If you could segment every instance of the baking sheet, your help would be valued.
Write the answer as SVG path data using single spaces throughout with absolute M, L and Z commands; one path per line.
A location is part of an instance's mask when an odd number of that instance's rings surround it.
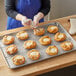
M 50 58 L 58 56 L 63 54 L 66 53 L 73 51 L 75 51 L 76 49 L 76 42 L 68 33 L 62 26 L 62 25 L 56 22 L 52 23 L 51 23 L 44 25 L 40 26 L 37 28 L 41 27 L 45 28 L 46 32 L 45 35 L 47 35 L 51 37 L 52 41 L 52 42 L 49 46 L 52 45 L 53 45 L 57 46 L 59 50 L 58 55 L 52 56 L 47 55 L 45 51 L 47 47 L 48 49 L 48 46 L 46 46 L 41 45 L 38 40 L 39 40 L 41 36 L 36 36 L 33 34 L 33 30 L 31 29 L 25 30 L 27 31 L 29 35 L 29 39 L 27 40 L 32 40 L 36 41 L 37 45 L 37 47 L 35 49 L 39 50 L 40 54 L 41 55 L 39 60 L 34 61 L 30 59 L 27 57 L 27 53 L 29 50 L 23 48 L 24 41 L 19 40 L 16 38 L 16 34 L 17 32 L 9 34 L 7 35 L 11 35 L 15 37 L 15 41 L 14 44 L 16 44 L 18 48 L 18 52 L 16 54 L 12 55 L 8 55 L 6 52 L 5 47 L 9 46 L 8 45 L 4 45 L 2 42 L 2 40 L 3 36 L 0 37 L 0 47 L 4 56 L 9 67 L 9 68 L 13 69 L 24 66 L 30 64 L 44 60 Z M 53 25 L 58 26 L 59 30 L 59 32 L 65 33 L 67 37 L 66 41 L 71 41 L 73 43 L 74 47 L 72 50 L 68 51 L 61 50 L 63 49 L 60 47 L 60 43 L 63 43 L 61 42 L 56 42 L 54 39 L 54 35 L 56 34 L 51 34 L 46 31 L 48 30 L 46 30 L 49 25 Z M 11 58 L 16 55 L 20 55 L 24 56 L 26 60 L 25 64 L 16 66 L 17 65 L 14 65 Z

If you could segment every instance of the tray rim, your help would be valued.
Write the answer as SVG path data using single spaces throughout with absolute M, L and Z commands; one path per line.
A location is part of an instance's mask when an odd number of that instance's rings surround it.
M 40 60 L 36 62 L 34 62 L 30 64 L 24 65 L 20 65 L 19 67 L 11 68 L 8 62 L 6 57 L 5 56 L 5 55 L 1 46 L 0 47 L 0 48 L 4 57 L 7 64 L 10 69 L 14 69 L 18 68 L 29 65 L 39 62 L 43 61 L 47 59 L 48 59 L 62 55 L 66 54 L 70 52 L 74 51 L 76 50 L 72 50 L 61 54 L 50 57 L 42 60 Z M 42 25 L 39 27 L 48 25 L 49 27 L 49 25 L 54 23 L 58 25 L 60 25 L 60 27 L 64 29 L 66 33 L 70 36 L 72 40 L 76 42 L 72 37 L 62 25 L 58 22 L 50 22 L 50 23 Z M 19 32 L 20 31 L 27 30 L 31 30 L 29 29 L 25 29 L 21 30 L 7 34 L 6 35 L 8 35 Z M 5 35 L 1 35 L 3 36 L 0 36 L 1 37 L 5 36 Z

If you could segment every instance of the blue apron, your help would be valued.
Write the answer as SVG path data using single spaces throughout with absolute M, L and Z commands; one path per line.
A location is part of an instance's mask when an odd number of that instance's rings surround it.
M 16 8 L 17 12 L 27 17 L 28 18 L 32 19 L 33 21 L 33 18 L 39 11 L 41 7 L 41 0 L 17 0 Z M 7 24 L 7 30 L 16 28 L 21 27 L 23 27 L 23 24 L 22 26 L 21 21 L 16 20 L 10 17 L 8 17 Z M 41 19 L 40 22 L 43 22 L 44 20 L 45 19 Z

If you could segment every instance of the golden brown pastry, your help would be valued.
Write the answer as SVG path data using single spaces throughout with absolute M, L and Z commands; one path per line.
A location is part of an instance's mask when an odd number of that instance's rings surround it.
M 61 46 L 63 50 L 68 51 L 72 49 L 73 47 L 73 46 L 72 42 L 68 41 L 66 41 L 62 43 L 61 42 Z
M 25 63 L 25 58 L 23 56 L 19 55 L 15 55 L 12 59 L 13 63 L 16 65 L 21 65 Z
M 27 54 L 30 59 L 34 60 L 38 60 L 40 58 L 40 54 L 38 50 L 33 49 L 33 50 L 28 51 L 28 53 Z
M 29 38 L 27 37 L 29 37 L 27 32 L 25 31 L 21 31 L 17 33 L 16 37 L 20 40 L 25 40 Z
M 40 36 L 45 34 L 45 29 L 43 28 L 36 28 L 38 29 L 34 29 L 34 35 Z
M 57 55 L 58 53 L 58 48 L 55 46 L 50 46 L 46 49 L 46 53 L 49 55 Z
M 44 36 L 40 38 L 39 41 L 42 45 L 47 45 L 51 44 L 51 38 L 48 36 Z
M 16 53 L 18 50 L 17 46 L 13 44 L 7 47 L 6 48 L 6 52 L 11 55 Z
M 58 34 L 57 32 L 54 39 L 56 40 L 54 41 L 64 41 L 66 39 L 66 35 L 63 33 L 58 32 Z
M 11 36 L 5 35 L 7 36 L 4 36 L 2 40 L 3 44 L 8 45 L 13 43 L 15 39 L 13 38 L 15 37 Z
M 29 49 L 36 48 L 36 44 L 37 45 L 35 41 L 29 40 L 24 42 L 24 47 L 25 49 Z
M 50 33 L 57 33 L 58 31 L 58 27 L 54 25 L 50 25 L 49 27 L 48 25 L 47 31 Z

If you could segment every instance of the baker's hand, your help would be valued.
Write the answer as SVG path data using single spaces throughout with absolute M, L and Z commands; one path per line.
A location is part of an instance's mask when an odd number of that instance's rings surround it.
M 27 18 L 24 16 L 21 21 L 22 23 L 22 25 L 26 26 L 30 26 L 32 21 L 32 20 Z
M 40 12 L 38 14 L 34 16 L 33 23 L 34 28 L 36 28 L 38 26 L 39 22 L 44 16 L 44 14 Z
M 35 15 L 34 18 L 33 23 L 33 27 L 36 28 L 37 27 L 40 20 L 39 16 L 37 15 Z

